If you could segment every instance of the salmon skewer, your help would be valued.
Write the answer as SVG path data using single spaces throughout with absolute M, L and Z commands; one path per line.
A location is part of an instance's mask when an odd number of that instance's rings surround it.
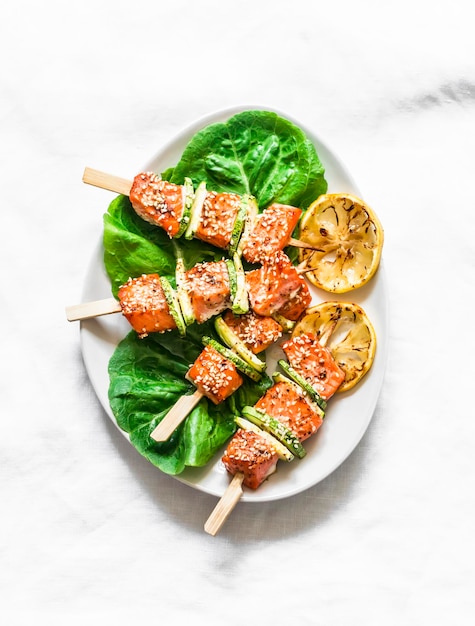
M 177 295 L 167 280 L 157 274 L 151 274 L 129 279 L 118 291 L 119 302 L 112 298 L 66 307 L 67 319 L 73 321 L 114 313 L 122 312 L 135 331 L 142 337 L 152 332 L 164 332 L 178 328 L 183 335 L 185 331 L 185 324 Z M 266 260 L 260 268 L 247 273 L 245 279 L 250 310 L 264 318 L 279 314 L 289 320 L 296 321 L 304 312 L 311 301 L 311 295 L 307 284 L 285 254 L 281 251 L 272 259 Z M 231 290 L 228 266 L 225 261 L 211 261 L 199 263 L 190 269 L 184 272 L 183 289 L 187 295 L 193 319 L 200 324 L 232 307 Z
M 344 374 L 335 362 L 329 351 L 311 334 L 300 336 L 285 342 L 282 347 L 289 360 L 288 372 L 295 376 L 293 380 L 281 375 L 274 375 L 275 383 L 259 400 L 254 407 L 257 411 L 276 420 L 292 433 L 300 443 L 315 434 L 322 425 L 327 401 L 335 392 L 344 379 Z M 256 489 L 271 475 L 276 471 L 278 459 L 282 458 L 272 440 L 268 436 L 269 430 L 260 432 L 240 426 L 228 445 L 222 457 L 223 465 L 233 478 L 228 488 L 209 517 L 205 525 L 206 532 L 216 535 L 243 493 L 242 486 L 246 486 L 251 489 Z M 302 380 L 302 386 L 295 380 Z M 279 361 L 280 366 L 285 362 Z
M 211 339 L 204 337 L 205 347 L 187 372 L 186 378 L 195 385 L 196 390 L 192 395 L 182 396 L 170 410 L 150 435 L 156 441 L 166 441 L 177 427 L 187 416 L 204 396 L 211 400 L 215 404 L 220 404 L 239 388 L 244 383 L 240 372 L 243 372 L 255 380 L 260 379 L 265 366 L 264 362 L 259 361 L 260 368 L 253 367 L 234 349 L 225 347 Z M 239 341 L 243 338 L 243 343 L 254 355 L 264 351 L 270 344 L 281 336 L 282 330 L 279 324 L 273 320 L 268 320 L 250 313 L 240 320 L 230 312 L 222 317 L 222 322 L 235 333 Z
M 288 246 L 315 249 L 312 245 L 293 238 L 292 234 L 302 213 L 301 209 L 288 205 L 274 203 L 259 215 L 256 204 L 248 197 L 248 205 L 243 204 L 243 198 L 239 194 L 209 191 L 201 184 L 194 193 L 189 180 L 185 185 L 178 185 L 162 180 L 160 176 L 152 172 L 140 173 L 131 181 L 88 168 L 84 168 L 83 181 L 88 184 L 129 196 L 133 208 L 141 218 L 164 229 L 170 238 L 178 237 L 184 234 L 188 238 L 194 237 L 222 249 L 230 249 L 234 252 L 238 247 L 244 258 L 251 263 L 260 262 L 271 254 Z M 194 211 L 196 218 L 196 224 L 190 223 Z
M 153 332 L 164 332 L 176 329 L 178 325 L 184 326 L 177 294 L 163 277 L 153 273 L 131 278 L 118 289 L 118 300 L 110 298 L 65 307 L 68 321 L 78 321 L 111 314 L 122 313 L 132 327 L 142 338 Z M 230 307 L 230 290 L 225 262 L 205 262 L 185 273 L 185 287 L 187 288 L 194 319 L 200 323 Z M 166 295 L 163 285 L 168 286 Z M 172 311 L 176 312 L 174 317 Z
M 334 360 L 329 350 L 318 341 L 315 335 L 307 334 L 290 339 L 281 346 L 288 360 L 288 366 L 283 360 L 278 363 L 292 378 L 277 375 L 275 384 L 260 398 L 255 407 L 286 425 L 300 441 L 304 441 L 316 432 L 322 423 L 327 400 L 332 397 L 344 380 L 344 373 Z M 264 473 L 255 470 L 252 457 L 250 466 L 237 457 L 235 446 L 230 453 L 226 452 L 222 460 L 227 470 L 234 475 L 238 470 L 244 474 L 243 484 L 255 490 L 267 477 L 271 468 L 267 466 Z M 274 469 L 277 459 L 274 458 Z
M 212 345 L 207 345 L 189 369 L 186 378 L 196 386 L 196 390 L 192 395 L 182 396 L 175 404 L 158 425 L 151 434 L 152 439 L 159 442 L 167 440 L 178 426 L 187 416 L 204 396 L 208 398 L 215 404 L 221 403 L 242 385 L 243 379 L 239 373 L 236 366 L 232 361 L 221 354 Z

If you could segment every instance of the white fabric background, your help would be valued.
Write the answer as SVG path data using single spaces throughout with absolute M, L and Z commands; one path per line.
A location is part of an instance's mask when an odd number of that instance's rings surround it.
M 27 624 L 40 617 L 52 624 L 125 624 L 200 619 L 210 624 L 295 623 L 318 625 L 473 624 L 474 614 L 474 500 L 473 317 L 475 198 L 473 192 L 475 141 L 475 66 L 472 1 L 339 2 L 225 1 L 64 2 L 20 0 L 2 7 L 0 23 L 1 290 L 0 557 L 0 616 L 4 624 Z M 321 484 L 287 500 L 264 504 L 240 503 L 217 538 L 203 533 L 203 524 L 217 500 L 161 474 L 134 451 L 107 417 L 90 386 L 81 358 L 78 326 L 65 322 L 64 306 L 80 300 L 87 265 L 100 235 L 105 196 L 80 183 L 86 165 L 128 177 L 181 129 L 214 110 L 251 103 L 276 108 L 314 130 L 340 155 L 385 227 L 384 259 L 390 298 L 390 350 L 384 386 L 370 428 L 350 458 Z

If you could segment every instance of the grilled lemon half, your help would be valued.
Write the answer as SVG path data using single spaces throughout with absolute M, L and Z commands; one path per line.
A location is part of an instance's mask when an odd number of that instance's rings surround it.
M 292 336 L 310 333 L 314 334 L 320 342 L 328 348 L 339 367 L 345 372 L 345 378 L 337 392 L 346 391 L 354 387 L 369 370 L 373 364 L 376 348 L 376 335 L 373 327 L 367 315 L 360 305 L 354 303 L 330 301 L 319 304 L 308 309 L 306 314 L 295 326 Z
M 360 199 L 353 195 L 345 193 L 322 195 L 310 205 L 301 220 L 299 239 L 314 246 L 316 250 L 301 249 L 299 255 L 307 277 L 311 283 L 328 292 L 343 293 L 361 287 L 371 279 L 379 266 L 384 238 L 383 228 L 374 211 Z

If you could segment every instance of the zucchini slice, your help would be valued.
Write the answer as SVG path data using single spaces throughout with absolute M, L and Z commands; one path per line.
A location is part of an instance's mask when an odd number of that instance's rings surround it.
M 284 332 L 287 333 L 291 333 L 293 330 L 296 324 L 296 322 L 288 319 L 278 313 L 274 313 L 272 316 L 273 319 L 281 325 Z
M 188 225 L 184 234 L 185 238 L 189 240 L 193 238 L 199 226 L 201 219 L 203 204 L 207 194 L 206 184 L 203 180 L 198 186 L 196 190 L 190 212 L 190 216 Z
M 307 454 L 300 441 L 286 425 L 270 415 L 253 407 L 246 406 L 242 410 L 243 416 L 250 421 L 273 436 L 285 446 L 296 456 L 301 459 Z
M 253 196 L 248 196 L 247 209 L 247 213 L 242 234 L 237 248 L 237 252 L 240 257 L 243 251 L 256 224 L 259 212 L 258 206 L 256 200 Z
M 298 388 L 299 391 L 305 393 L 308 397 L 308 393 L 301 387 L 302 386 L 290 378 L 279 372 L 276 372 L 271 376 L 275 383 L 282 382 L 293 385 Z M 325 416 L 325 413 L 321 407 L 309 397 L 305 398 L 311 405 L 314 410 L 319 414 L 323 420 Z
M 245 223 L 248 211 L 249 200 L 250 196 L 244 194 L 241 198 L 241 202 L 237 214 L 233 228 L 229 244 L 229 255 L 232 256 L 237 252 L 238 247 Z
M 186 231 L 190 221 L 191 215 L 191 210 L 194 200 L 195 196 L 193 184 L 190 178 L 186 177 L 184 180 L 184 193 L 185 195 L 183 212 L 180 221 L 180 226 L 175 238 L 181 237 Z
M 237 292 L 237 280 L 236 269 L 234 264 L 232 260 L 227 258 L 225 261 L 228 272 L 229 281 L 230 287 L 230 294 L 231 302 L 233 302 L 236 296 Z
M 243 314 L 249 312 L 249 303 L 244 270 L 240 256 L 236 252 L 233 256 L 233 260 L 236 276 L 236 292 L 232 302 L 232 311 L 237 314 Z
M 177 295 L 175 291 L 170 283 L 166 277 L 160 277 L 161 286 L 164 292 L 167 303 L 169 307 L 170 313 L 175 321 L 179 334 L 183 337 L 186 333 L 186 327 L 181 310 Z
M 251 351 L 228 324 L 224 320 L 220 315 L 215 320 L 215 328 L 220 338 L 229 348 L 233 350 L 252 367 L 259 372 L 263 372 L 267 365 Z
M 239 370 L 253 380 L 257 382 L 262 378 L 262 373 L 257 371 L 252 367 L 248 363 L 232 350 L 224 346 L 217 341 L 208 336 L 205 336 L 201 338 L 204 345 L 209 345 L 222 355 L 224 357 L 230 360 L 236 367 Z
M 327 403 L 305 378 L 299 374 L 296 370 L 289 365 L 285 360 L 282 359 L 278 361 L 279 365 L 289 377 L 301 387 L 323 411 L 326 409 Z
M 234 421 L 242 430 L 253 432 L 265 439 L 273 448 L 281 460 L 284 460 L 288 462 L 292 461 L 295 457 L 292 452 L 272 435 L 266 431 L 258 427 L 257 425 L 250 421 L 241 417 L 237 416 Z
M 191 300 L 187 291 L 185 277 L 186 276 L 184 262 L 181 253 L 177 255 L 175 276 L 177 288 L 176 292 L 179 304 L 185 325 L 188 326 L 194 323 L 196 319 L 194 313 Z

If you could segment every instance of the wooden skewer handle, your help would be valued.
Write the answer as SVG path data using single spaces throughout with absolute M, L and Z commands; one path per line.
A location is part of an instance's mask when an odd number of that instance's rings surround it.
M 151 436 L 155 441 L 160 442 L 168 440 L 172 433 L 187 416 L 201 399 L 203 395 L 198 389 L 191 395 L 181 396 L 179 399 L 154 430 L 152 431 Z
M 109 298 L 107 299 L 99 300 L 66 307 L 66 314 L 68 321 L 77 321 L 120 312 L 121 310 L 120 304 L 113 298 Z
M 133 183 L 129 180 L 115 176 L 90 168 L 86 167 L 82 179 L 85 183 L 104 189 L 128 196 Z
M 234 476 L 230 484 L 209 517 L 204 526 L 204 530 L 213 536 L 217 534 L 242 496 L 243 491 L 242 484 L 244 477 L 242 473 L 238 472 Z

